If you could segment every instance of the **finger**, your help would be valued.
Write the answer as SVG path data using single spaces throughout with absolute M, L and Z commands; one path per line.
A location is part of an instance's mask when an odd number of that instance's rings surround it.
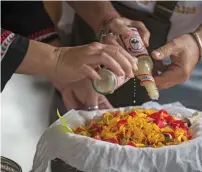
M 102 95 L 99 95 L 98 99 L 99 109 L 112 109 L 113 107 L 106 97 Z
M 169 65 L 168 69 L 164 72 L 158 76 L 154 77 L 156 84 L 159 89 L 166 89 L 182 82 L 183 82 L 183 74 L 179 67 L 172 64 L 173 65 Z
M 109 34 L 105 35 L 107 36 L 103 36 L 101 40 L 103 44 L 106 44 L 118 46 L 118 45 L 122 46 L 123 49 L 124 47 L 124 46 L 122 42 L 119 37 L 120 36 Z
M 134 70 L 134 71 L 138 70 L 137 63 L 138 61 L 136 57 L 132 57 L 125 49 L 120 47 L 120 51 L 123 55 L 124 57 L 128 59 L 132 66 Z M 120 46 L 120 43 L 118 43 L 115 37 L 115 36 L 108 35 L 104 37 L 103 38 L 103 43 L 111 45 Z M 121 46 L 123 47 L 122 44 Z
M 179 47 L 175 42 L 174 40 L 171 41 L 167 43 L 167 44 L 153 51 L 152 54 L 151 54 L 154 59 L 158 60 L 162 60 L 167 57 L 171 55 L 174 55 L 178 53 L 179 51 Z
M 144 45 L 148 47 L 149 45 L 150 32 L 149 31 L 146 27 L 143 22 L 137 21 L 133 21 L 126 18 L 123 18 L 124 24 L 128 26 L 134 26 L 138 31 L 143 41 L 144 44 L 146 44 Z M 130 34 L 132 35 L 132 31 Z
M 87 77 L 90 79 L 95 80 L 101 80 L 101 78 L 99 74 L 91 67 L 85 64 L 83 64 L 81 68 L 81 72 Z
M 139 21 L 131 21 L 131 25 L 134 26 L 135 26 L 139 33 L 142 39 L 145 46 L 148 47 L 149 46 L 150 32 L 149 31 L 144 24 L 145 23 L 143 23 Z
M 124 48 L 120 48 L 120 52 L 122 53 L 124 57 L 128 59 L 128 60 L 132 66 L 134 72 L 138 70 L 137 63 L 138 65 L 138 60 L 135 56 L 131 56 Z
M 118 62 L 105 51 L 107 50 L 104 50 L 105 45 L 97 42 L 95 42 L 90 44 L 83 49 L 83 53 L 85 54 L 87 54 L 83 56 L 87 58 L 82 58 L 82 63 L 92 65 L 103 65 L 110 69 L 116 74 L 119 76 L 125 76 L 125 73 Z
M 62 93 L 62 97 L 64 105 L 65 105 L 66 109 L 70 110 L 71 109 L 84 109 L 84 108 L 83 104 L 78 101 L 73 93 L 74 92 L 69 89 L 65 89 Z
M 122 35 L 122 36 L 127 38 L 127 37 L 131 36 L 132 32 L 131 31 L 128 27 L 124 22 L 124 18 L 114 18 L 114 20 L 113 18 L 107 26 L 107 29 L 111 31 L 116 34 L 121 35 Z
M 108 54 L 116 60 L 120 65 L 125 72 L 128 77 L 134 77 L 133 71 L 134 70 L 132 69 L 137 70 L 137 67 L 135 63 L 134 62 L 134 58 L 120 46 L 114 46 L 108 45 L 104 45 L 104 48 Z
M 119 63 L 114 59 L 106 53 L 104 52 L 99 53 L 101 54 L 95 54 L 85 59 L 84 63 L 91 65 L 103 65 L 105 66 L 111 70 L 117 75 L 120 76 L 125 76 L 125 73 Z M 91 77 L 92 79 L 91 74 L 92 70 L 88 69 L 84 72 L 87 72 L 86 75 Z M 86 68 L 85 65 L 84 66 L 83 64 L 84 68 Z
M 87 97 L 86 98 L 85 104 L 87 110 L 90 105 L 90 107 L 94 106 L 98 106 L 98 94 L 92 89 L 90 89 L 90 90 L 87 95 L 89 96 Z
M 116 36 L 109 34 L 107 35 L 102 37 L 101 43 L 102 42 L 104 44 L 106 44 L 118 46 L 119 44 L 116 40 Z

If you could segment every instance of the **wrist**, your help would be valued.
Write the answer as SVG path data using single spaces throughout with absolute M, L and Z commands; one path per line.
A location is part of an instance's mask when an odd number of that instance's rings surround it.
M 51 45 L 51 48 L 49 52 L 48 53 L 46 61 L 44 61 L 44 66 L 43 75 L 50 79 L 54 78 L 55 76 L 55 74 L 59 58 L 60 52 L 61 52 L 61 48 L 59 47 L 52 47 Z
M 201 61 L 202 59 L 202 25 L 200 25 L 197 29 L 197 30 L 192 33 L 189 34 L 194 38 L 194 39 L 196 43 L 197 48 L 198 46 L 199 56 L 199 61 Z
M 52 71 L 56 64 L 56 56 L 54 56 L 54 52 L 56 48 L 47 44 L 31 40 L 30 39 L 28 50 L 20 66 L 18 67 L 17 72 L 17 73 L 24 74 L 37 75 L 41 75 L 46 76 L 46 77 L 52 73 Z
M 101 30 L 106 28 L 107 23 L 114 18 L 119 17 L 120 17 L 119 13 L 115 10 L 109 12 L 107 12 L 102 16 L 96 28 L 95 27 L 95 32 L 97 36 L 100 34 Z

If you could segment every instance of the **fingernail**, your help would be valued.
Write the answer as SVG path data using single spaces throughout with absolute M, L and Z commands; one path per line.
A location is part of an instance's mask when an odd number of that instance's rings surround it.
M 125 76 L 125 72 L 124 71 L 120 71 L 119 74 L 119 76 Z
M 134 63 L 137 64 L 138 64 L 138 58 L 134 57 Z
M 145 46 L 148 47 L 149 45 L 149 43 L 147 39 L 145 38 L 144 37 Z
M 158 51 L 153 51 L 153 53 L 151 54 L 153 54 L 157 57 L 161 56 L 160 55 L 160 52 Z
M 97 80 L 101 80 L 103 79 L 99 76 L 98 75 Z
M 98 74 L 94 76 L 97 77 L 94 79 L 98 80 L 101 80 L 102 79 L 100 75 Z
M 134 78 L 134 73 L 132 72 L 130 72 L 129 76 L 130 78 Z
M 133 68 L 136 72 L 138 69 L 137 65 L 133 65 Z

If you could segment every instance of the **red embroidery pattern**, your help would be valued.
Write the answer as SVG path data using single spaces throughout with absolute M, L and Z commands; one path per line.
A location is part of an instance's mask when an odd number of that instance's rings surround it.
M 15 34 L 10 31 L 7 30 L 5 31 L 1 34 L 1 60 L 2 60 L 8 50 L 9 47 L 15 38 Z
M 1 34 L 1 45 L 2 43 L 12 32 L 7 30 L 6 30 L 2 33 Z
M 55 32 L 55 28 L 46 28 L 48 29 L 41 30 L 37 32 L 33 33 L 29 35 L 28 36 L 29 39 L 40 41 L 49 37 L 58 33 Z

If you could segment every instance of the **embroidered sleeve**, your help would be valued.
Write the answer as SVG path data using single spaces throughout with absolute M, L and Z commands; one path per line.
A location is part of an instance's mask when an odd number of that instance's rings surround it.
M 1 91 L 3 90 L 6 84 L 9 80 L 18 67 L 21 63 L 25 56 L 28 49 L 29 44 L 29 40 L 28 39 L 16 34 L 12 33 L 12 32 L 7 30 L 1 29 Z
M 6 30 L 2 30 L 1 37 L 1 60 L 3 59 L 5 55 L 9 48 L 9 47 L 15 38 L 15 34 L 10 31 Z

